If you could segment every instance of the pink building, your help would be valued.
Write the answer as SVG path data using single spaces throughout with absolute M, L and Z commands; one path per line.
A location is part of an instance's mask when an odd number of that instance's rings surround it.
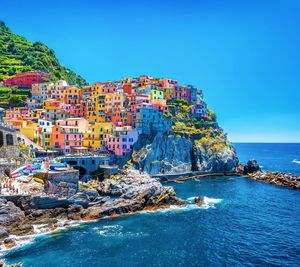
M 55 149 L 64 154 L 68 154 L 72 152 L 75 152 L 77 148 L 82 148 L 84 137 L 84 132 L 88 130 L 88 121 L 83 118 L 70 118 L 66 120 L 58 120 L 56 125 L 52 127 L 52 145 Z
M 175 89 L 175 99 L 184 99 L 188 101 L 189 104 L 191 100 L 191 96 L 190 91 L 187 87 L 183 86 L 176 86 Z
M 133 144 L 137 141 L 138 137 L 138 132 L 130 126 L 125 126 L 123 127 L 116 127 L 114 130 L 113 135 L 109 137 L 108 144 L 108 149 L 112 151 L 117 155 L 122 156 L 126 155 L 128 153 L 132 152 L 133 148 Z

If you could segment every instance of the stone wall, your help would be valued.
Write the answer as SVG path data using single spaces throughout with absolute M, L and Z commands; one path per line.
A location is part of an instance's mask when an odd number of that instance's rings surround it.
M 9 126 L 5 124 L 1 123 L 0 126 L 0 147 L 7 146 L 13 146 L 17 144 L 17 142 L 16 131 L 12 128 Z
M 24 164 L 24 160 L 20 157 L 20 151 L 18 147 L 17 147 L 11 146 L 13 147 L 0 147 L 0 175 L 3 175 L 6 169 L 12 171 L 18 168 L 23 164 Z
M 76 200 L 63 198 L 44 196 L 16 195 L 8 196 L 4 195 L 6 196 L 0 196 L 0 199 L 5 199 L 8 201 L 13 202 L 15 206 L 19 207 L 21 210 L 26 211 L 34 209 L 45 209 L 62 208 L 66 208 L 73 204 L 81 204 L 81 202 Z

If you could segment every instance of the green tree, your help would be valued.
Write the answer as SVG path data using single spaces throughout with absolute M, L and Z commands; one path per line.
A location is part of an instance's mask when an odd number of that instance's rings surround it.
M 22 97 L 21 97 L 17 95 L 11 95 L 9 99 L 9 105 L 10 107 L 14 107 L 23 106 L 24 102 L 23 103 Z

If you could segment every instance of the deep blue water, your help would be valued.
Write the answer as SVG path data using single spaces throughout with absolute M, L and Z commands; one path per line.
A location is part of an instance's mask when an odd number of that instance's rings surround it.
M 217 177 L 204 179 L 197 181 L 192 180 L 182 183 L 172 183 L 180 197 L 187 199 L 193 196 L 206 196 L 205 200 L 208 205 L 204 208 L 197 208 L 192 205 L 183 209 L 173 209 L 161 212 L 145 213 L 100 221 L 83 225 L 54 235 L 40 237 L 32 244 L 11 252 L 4 258 L 10 263 L 22 261 L 25 267 L 30 266 L 182 266 L 300 266 L 300 191 L 280 187 L 255 181 L 242 177 Z M 300 159 L 300 144 L 295 145 L 291 144 L 235 144 L 241 160 L 245 161 L 249 158 L 256 158 L 265 169 L 286 171 L 299 174 L 300 164 L 291 161 Z
M 300 176 L 300 144 L 298 143 L 242 143 L 235 143 L 234 145 L 237 151 L 239 158 L 241 162 L 246 163 L 248 159 L 256 159 L 263 170 L 288 172 Z

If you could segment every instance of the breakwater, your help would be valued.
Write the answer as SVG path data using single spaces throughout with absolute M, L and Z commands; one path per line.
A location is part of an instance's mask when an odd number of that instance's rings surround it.
M 175 173 L 159 174 L 151 175 L 151 177 L 159 180 L 162 182 L 178 181 L 182 181 L 184 180 L 201 178 L 213 176 L 231 176 L 240 175 L 235 172 L 221 172 L 223 171 L 217 172 L 211 172 L 195 171 L 191 171 L 189 172 Z
M 249 174 L 249 177 L 255 180 L 273 184 L 280 186 L 289 187 L 295 189 L 300 189 L 300 177 L 298 176 L 293 176 L 295 175 L 279 172 L 281 173 L 273 172 L 263 172 L 259 171 L 251 174 Z

